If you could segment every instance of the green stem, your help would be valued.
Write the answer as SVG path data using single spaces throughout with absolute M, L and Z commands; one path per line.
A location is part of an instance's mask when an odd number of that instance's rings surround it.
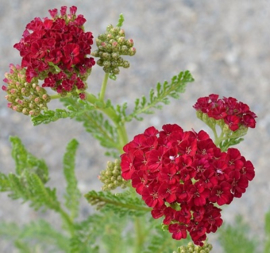
M 101 101 L 104 101 L 105 93 L 107 85 L 109 74 L 110 73 L 105 73 L 103 80 L 101 89 L 100 93 L 99 98 Z
M 59 94 L 55 94 L 53 95 L 49 95 L 51 99 L 57 99 L 61 98 L 61 95 Z
M 95 108 L 101 111 L 111 119 L 115 125 L 116 128 L 119 136 L 119 143 L 117 143 L 117 148 L 121 154 L 123 151 L 123 147 L 128 141 L 128 139 L 126 129 L 124 124 L 120 122 L 119 116 L 116 113 L 113 108 L 109 107 L 105 107 L 105 105 L 104 101 L 102 101 L 94 96 L 93 94 L 87 93 L 86 94 L 86 100 L 90 103 L 97 106 Z M 97 104 L 100 104 L 101 102 L 102 106 L 98 106 Z
M 142 251 L 144 241 L 144 237 L 142 232 L 143 230 L 141 220 L 139 217 L 136 217 L 135 220 L 135 225 L 136 242 L 134 250 L 134 253 L 141 253 Z
M 63 221 L 67 224 L 69 231 L 72 237 L 73 235 L 74 237 L 74 225 L 72 220 L 68 214 L 60 207 L 59 208 L 59 212 L 61 215 Z

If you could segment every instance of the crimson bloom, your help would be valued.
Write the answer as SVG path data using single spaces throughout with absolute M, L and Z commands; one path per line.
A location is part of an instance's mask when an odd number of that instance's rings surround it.
M 155 218 L 164 217 L 163 223 L 168 226 L 168 230 L 172 235 L 173 238 L 179 240 L 186 237 L 188 232 L 196 245 L 203 245 L 202 241 L 206 240 L 206 233 L 216 232 L 217 228 L 222 226 L 221 209 L 213 205 L 222 205 L 231 203 L 234 197 L 240 197 L 245 191 L 248 185 L 248 181 L 252 180 L 254 176 L 254 168 L 251 162 L 246 160 L 237 149 L 231 148 L 226 152 L 222 152 L 214 143 L 206 132 L 185 131 L 179 126 L 175 124 L 168 124 L 163 126 L 161 132 L 153 127 L 148 128 L 141 134 L 135 136 L 133 140 L 124 146 L 124 152 L 121 156 L 121 163 L 122 175 L 125 180 L 131 180 L 133 186 L 148 206 L 152 208 L 151 215 Z M 218 96 L 211 96 L 216 106 L 220 104 Z M 207 107 L 206 99 L 202 99 L 204 106 Z M 234 99 L 229 101 L 234 104 Z
M 23 34 L 22 39 L 13 46 L 19 51 L 22 58 L 21 66 L 26 69 L 26 78 L 27 82 L 31 82 L 34 77 L 44 81 L 42 86 L 51 88 L 63 96 L 69 92 L 84 99 L 85 96 L 83 92 L 87 87 L 85 80 L 90 73 L 91 69 L 95 62 L 92 57 L 88 57 L 91 53 L 91 46 L 93 43 L 93 37 L 91 32 L 84 32 L 83 24 L 87 20 L 81 15 L 76 15 L 77 7 L 72 6 L 68 15 L 67 6 L 62 6 L 59 14 L 57 9 L 49 10 L 51 18 L 36 18 L 26 25 L 26 29 Z M 62 76 L 61 80 L 58 78 L 60 73 Z M 72 78 L 75 74 L 77 78 Z
M 236 100 L 237 99 L 230 97 L 228 98 L 224 96 L 221 100 L 217 94 L 212 94 L 206 97 L 199 98 L 193 107 L 198 111 L 203 113 L 207 115 L 207 116 L 216 120 L 224 120 L 224 121 L 232 131 L 236 131 L 240 126 L 244 126 L 248 128 L 255 128 L 256 122 L 255 118 L 257 117 L 255 113 L 250 110 L 248 105 Z

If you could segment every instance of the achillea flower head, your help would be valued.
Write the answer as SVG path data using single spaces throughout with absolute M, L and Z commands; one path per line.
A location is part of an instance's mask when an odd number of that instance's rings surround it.
M 198 246 L 196 246 L 192 243 L 191 242 L 186 246 L 180 246 L 177 250 L 177 251 L 172 252 L 175 253 L 209 253 L 212 249 L 213 248 L 212 245 L 207 242 L 205 242 L 205 243 L 202 247 Z
M 127 181 L 126 181 L 122 178 L 121 173 L 120 161 L 121 160 L 117 159 L 113 162 L 109 161 L 108 163 L 107 161 L 107 166 L 105 170 L 101 171 L 101 173 L 99 177 L 100 180 L 103 184 L 102 190 L 107 191 L 116 189 L 117 187 L 121 187 L 122 189 L 126 188 L 127 184 Z
M 132 39 L 126 39 L 124 30 L 118 26 L 114 27 L 111 25 L 109 25 L 105 33 L 98 36 L 96 40 L 96 44 L 98 49 L 92 53 L 93 56 L 100 58 L 97 62 L 98 65 L 103 67 L 104 72 L 109 73 L 116 76 L 120 72 L 119 67 L 128 68 L 130 65 L 128 61 L 123 59 L 120 55 L 127 55 L 132 56 L 136 54 L 136 49 L 133 47 L 134 43 Z
M 220 99 L 218 95 L 212 93 L 210 96 L 204 97 L 199 98 L 193 107 L 197 110 L 198 117 L 204 121 L 206 121 L 210 118 L 216 120 L 216 121 L 221 120 L 228 126 L 231 131 L 235 131 L 242 127 L 247 128 L 255 128 L 256 122 L 255 118 L 257 117 L 255 113 L 251 111 L 248 105 L 232 97 Z M 205 115 L 207 118 L 204 119 Z
M 167 227 L 173 238 L 179 240 L 187 237 L 188 232 L 196 245 L 202 246 L 206 238 L 206 233 L 214 232 L 222 225 L 221 210 L 217 205 L 230 204 L 234 197 L 240 198 L 245 191 L 249 183 L 255 176 L 253 164 L 244 158 L 236 148 L 229 148 L 227 152 L 222 152 L 213 142 L 206 132 L 184 131 L 180 126 L 167 124 L 159 131 L 153 127 L 146 129 L 144 133 L 135 136 L 133 140 L 123 147 L 124 153 L 121 157 L 121 161 L 122 177 L 126 180 L 131 180 L 132 185 L 148 206 L 153 208 L 151 212 L 153 218 L 159 218 L 164 216 L 163 222 Z
M 16 66 L 12 64 L 10 66 L 10 72 L 5 74 L 4 82 L 6 82 L 8 86 L 2 86 L 2 89 L 8 94 L 4 97 L 9 101 L 8 107 L 18 112 L 20 112 L 26 115 L 34 116 L 38 116 L 42 110 L 47 110 L 47 104 L 51 99 L 44 88 L 41 87 L 37 84 L 38 82 L 37 78 L 34 78 L 29 82 L 26 81 L 26 69 L 21 67 L 20 64 Z
M 92 57 L 88 57 L 91 53 L 91 46 L 93 43 L 93 37 L 91 32 L 85 32 L 83 26 L 86 20 L 82 15 L 76 15 L 77 7 L 71 6 L 69 14 L 67 12 L 67 6 L 62 6 L 59 14 L 57 9 L 49 10 L 51 18 L 36 18 L 26 25 L 26 29 L 23 34 L 22 39 L 13 46 L 19 51 L 22 58 L 21 66 L 26 69 L 26 80 L 29 84 L 33 78 L 44 80 L 42 87 L 48 87 L 64 96 L 69 92 L 76 96 L 87 88 L 86 80 L 91 72 L 91 68 L 96 63 Z

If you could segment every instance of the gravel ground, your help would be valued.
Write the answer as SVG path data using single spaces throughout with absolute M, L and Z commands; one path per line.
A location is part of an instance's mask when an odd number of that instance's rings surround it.
M 87 21 L 85 28 L 96 36 L 104 31 L 108 23 L 116 24 L 120 13 L 125 15 L 124 27 L 127 37 L 134 38 L 137 55 L 130 60 L 132 68 L 122 71 L 116 82 L 110 82 L 107 93 L 116 104 L 133 99 L 147 93 L 157 82 L 167 80 L 180 71 L 189 69 L 195 77 L 195 82 L 188 86 L 186 92 L 180 100 L 174 101 L 162 111 L 148 117 L 142 122 L 134 122 L 128 126 L 130 137 L 141 132 L 151 124 L 159 128 L 166 123 L 178 123 L 186 130 L 193 128 L 197 130 L 202 128 L 209 131 L 196 117 L 192 106 L 198 97 L 216 93 L 222 96 L 233 96 L 249 105 L 258 117 L 256 130 L 250 130 L 243 143 L 239 147 L 243 155 L 254 163 L 256 170 L 256 176 L 241 199 L 236 199 L 225 211 L 223 215 L 226 222 L 232 222 L 235 214 L 242 214 L 253 229 L 252 233 L 260 239 L 263 233 L 264 213 L 269 209 L 270 203 L 269 193 L 270 187 L 269 178 L 270 174 L 267 159 L 270 154 L 269 138 L 270 134 L 269 70 L 270 60 L 269 42 L 270 38 L 269 22 L 270 14 L 270 2 L 265 0 L 251 1 L 229 0 L 225 1 L 211 0 L 199 1 L 193 0 L 145 1 L 141 0 L 133 1 L 116 0 L 96 1 L 92 0 L 84 1 L 50 1 L 18 0 L 6 1 L 0 0 L 0 76 L 4 77 L 10 63 L 20 63 L 19 52 L 13 48 L 13 44 L 19 41 L 26 24 L 35 17 L 44 17 L 48 15 L 47 10 L 64 5 L 77 5 L 79 13 L 83 13 Z M 2 99 L 0 99 L 0 172 L 13 172 L 14 164 L 10 156 L 11 148 L 8 138 L 11 135 L 18 135 L 31 152 L 39 157 L 45 158 L 50 169 L 52 186 L 57 186 L 59 195 L 63 193 L 65 185 L 62 176 L 62 155 L 69 140 L 75 137 L 80 143 L 77 159 L 77 173 L 80 188 L 84 194 L 91 189 L 100 189 L 100 184 L 97 179 L 98 171 L 104 168 L 106 161 L 103 151 L 89 134 L 85 133 L 83 128 L 79 123 L 66 119 L 47 125 L 33 127 L 29 118 L 21 114 L 13 112 L 7 108 L 4 93 L 0 91 Z M 40 216 L 45 216 L 54 222 L 58 218 L 52 213 L 41 214 L 32 211 L 26 204 L 22 205 L 9 199 L 3 193 L 0 197 L 0 221 L 12 221 L 23 224 Z M 98 92 L 102 78 L 102 71 L 95 67 L 89 82 L 90 92 Z M 16 252 L 11 245 L 0 240 L 0 252 Z M 82 217 L 89 213 L 89 205 L 82 199 Z M 217 245 L 215 252 L 221 252 Z M 53 102 L 51 108 L 58 107 Z

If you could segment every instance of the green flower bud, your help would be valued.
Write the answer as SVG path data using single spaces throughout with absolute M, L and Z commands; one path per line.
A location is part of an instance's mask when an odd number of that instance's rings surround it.
M 119 57 L 119 53 L 117 52 L 115 52 L 111 54 L 111 57 L 114 59 L 118 59 Z
M 125 37 L 125 33 L 124 29 L 121 29 L 118 34 L 120 35 L 118 36 L 122 36 Z
M 127 54 L 128 52 L 128 47 L 125 45 L 124 44 L 121 48 L 121 53 L 123 54 Z
M 96 38 L 96 45 L 99 46 L 101 45 L 102 41 L 102 40 L 98 38 L 97 40 Z
M 132 56 L 136 54 L 136 49 L 133 47 L 129 49 L 129 55 Z
M 101 172 L 101 174 L 99 177 L 100 181 L 104 184 L 102 188 L 104 190 L 112 190 L 117 188 L 118 187 L 126 188 L 127 182 L 123 179 L 121 175 L 120 160 L 118 159 L 113 162 L 107 162 L 107 166 L 105 170 Z
M 120 69 L 118 67 L 114 67 L 116 68 L 113 68 L 112 72 L 114 73 L 112 74 L 119 74 L 120 73 Z
M 120 73 L 120 67 L 128 68 L 130 64 L 126 61 L 124 62 L 120 55 L 130 55 L 130 56 L 134 55 L 136 51 L 133 47 L 134 43 L 132 39 L 126 40 L 125 38 L 125 34 L 124 30 L 118 27 L 114 27 L 110 24 L 107 28 L 105 33 L 98 36 L 96 40 L 97 48 L 99 49 L 91 54 L 95 57 L 101 58 L 97 60 L 97 64 L 103 67 L 104 72 L 111 74 L 110 77 L 114 76 Z M 107 61 L 111 62 L 110 66 Z
M 103 60 L 100 59 L 96 62 L 99 66 L 103 66 Z
M 27 108 L 23 108 L 22 113 L 26 115 L 29 115 L 29 109 Z
M 111 64 L 112 67 L 114 68 L 118 66 L 118 62 L 116 61 L 112 61 Z
M 128 61 L 124 61 L 123 64 L 124 69 L 125 68 L 129 68 L 130 67 L 130 63 Z
M 118 40 L 117 40 L 120 45 L 124 45 L 125 41 L 125 37 L 119 37 Z
M 132 39 L 130 39 L 126 41 L 126 45 L 129 47 L 133 47 L 134 43 Z
M 110 24 L 110 26 L 109 24 L 106 29 L 109 33 L 113 27 L 114 26 Z
M 111 29 L 111 32 L 115 35 L 117 35 L 119 33 L 120 29 L 119 27 L 115 27 Z
M 103 67 L 104 72 L 109 73 L 111 72 L 111 68 L 109 67 Z
M 111 58 L 111 54 L 110 54 L 106 52 L 102 53 L 102 56 L 100 56 L 104 59 L 109 60 Z

